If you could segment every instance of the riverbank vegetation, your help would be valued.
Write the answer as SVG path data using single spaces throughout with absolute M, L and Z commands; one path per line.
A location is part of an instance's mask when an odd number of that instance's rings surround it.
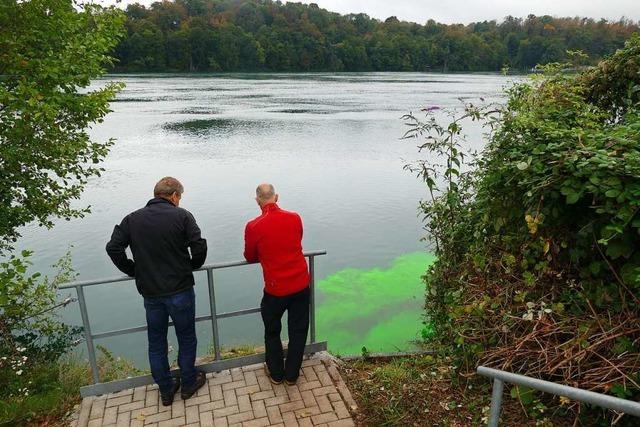
M 342 15 L 322 9 L 316 5 L 266 0 L 177 0 L 157 2 L 148 7 L 138 4 L 127 5 L 126 12 L 127 35 L 116 48 L 116 71 L 137 72 L 310 71 L 498 71 L 505 67 L 520 70 L 528 70 L 538 64 L 562 61 L 567 58 L 567 50 L 582 50 L 595 61 L 623 46 L 624 42 L 639 27 L 636 22 L 625 20 L 614 22 L 584 18 L 560 18 L 531 15 L 525 19 L 508 16 L 501 21 L 486 21 L 467 24 L 443 24 L 430 20 L 422 24 L 400 21 L 392 16 L 381 22 L 363 13 Z
M 429 344 L 452 359 L 458 378 L 467 378 L 480 364 L 634 400 L 640 399 L 640 37 L 636 34 L 618 51 L 595 67 L 576 74 L 564 71 L 572 66 L 557 64 L 546 67 L 545 73 L 514 85 L 506 91 L 507 101 L 501 105 L 468 106 L 448 126 L 436 120 L 437 106 L 424 109 L 426 119 L 410 115 L 405 118 L 412 127 L 407 136 L 426 137 L 420 148 L 431 154 L 411 167 L 426 183 L 431 197 L 422 203 L 428 236 L 435 245 L 438 259 L 426 273 L 426 314 L 433 331 Z M 480 156 L 466 156 L 461 146 L 464 136 L 462 128 L 472 119 L 485 125 L 487 143 Z M 564 404 L 574 411 L 578 423 L 585 414 L 598 418 L 603 424 L 632 425 L 631 418 L 564 400 Z M 520 399 L 529 412 L 535 404 L 555 404 L 549 396 Z M 531 394 L 525 389 L 515 389 L 517 395 Z M 441 160 L 433 163 L 433 152 Z
M 102 119 L 109 111 L 108 102 L 122 86 L 112 83 L 91 91 L 86 90 L 92 79 L 104 73 L 113 60 L 108 54 L 116 45 L 123 29 L 123 14 L 120 10 L 66 0 L 8 0 L 0 4 L 0 169 L 0 425 L 15 426 L 31 423 L 44 424 L 63 416 L 79 398 L 78 389 L 92 378 L 86 363 L 68 355 L 79 341 L 82 329 L 64 324 L 57 316 L 58 310 L 75 302 L 72 296 L 59 300 L 58 285 L 74 278 L 69 256 L 57 263 L 57 274 L 50 279 L 30 271 L 31 251 L 16 252 L 14 247 L 21 227 L 33 222 L 51 228 L 55 218 L 69 219 L 83 216 L 89 210 L 72 204 L 79 197 L 88 179 L 100 174 L 99 162 L 106 156 L 112 141 L 98 142 L 90 139 L 86 128 Z M 101 367 L 107 377 L 129 371 L 130 366 L 102 352 Z

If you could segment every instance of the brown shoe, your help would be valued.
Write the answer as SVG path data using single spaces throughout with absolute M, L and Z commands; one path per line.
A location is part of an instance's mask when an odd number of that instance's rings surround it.
M 197 391 L 199 389 L 206 383 L 206 376 L 204 372 L 198 372 L 196 376 L 196 381 L 192 386 L 188 387 L 182 387 L 181 394 L 181 398 L 184 400 L 188 399 L 194 395 Z
M 285 384 L 289 386 L 293 386 L 296 385 L 297 381 L 298 380 L 289 381 L 291 380 L 285 380 Z
M 271 374 L 268 368 L 265 363 L 265 371 L 271 383 L 275 385 L 279 385 L 283 383 L 282 379 L 279 380 L 274 378 Z

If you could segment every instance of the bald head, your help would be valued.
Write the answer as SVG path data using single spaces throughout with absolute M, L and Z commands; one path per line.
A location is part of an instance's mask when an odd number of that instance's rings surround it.
M 278 195 L 275 193 L 275 189 L 273 185 L 268 183 L 261 183 L 256 189 L 256 200 L 260 206 L 264 206 L 264 205 L 272 203 L 276 203 L 278 199 Z

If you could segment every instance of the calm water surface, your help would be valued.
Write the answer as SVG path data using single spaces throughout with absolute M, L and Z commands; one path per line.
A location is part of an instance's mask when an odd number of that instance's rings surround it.
M 260 213 L 253 199 L 255 186 L 264 180 L 275 184 L 283 208 L 300 212 L 305 225 L 304 248 L 328 250 L 328 255 L 317 258 L 319 335 L 338 353 L 356 352 L 365 343 L 374 351 L 402 349 L 418 330 L 423 292 L 419 276 L 425 270 L 428 259 L 416 204 L 426 193 L 419 180 L 402 169 L 406 162 L 417 158 L 416 141 L 399 141 L 405 129 L 400 116 L 427 106 L 459 107 L 462 100 L 496 100 L 509 79 L 496 75 L 456 75 L 404 73 L 368 73 L 364 74 L 236 74 L 203 76 L 165 75 L 119 75 L 95 82 L 95 86 L 114 79 L 127 83 L 105 121 L 92 130 L 93 138 L 118 140 L 104 164 L 105 173 L 88 184 L 81 203 L 92 205 L 92 213 L 82 220 L 59 221 L 51 231 L 32 226 L 24 228 L 20 247 L 34 250 L 35 269 L 51 272 L 50 266 L 70 248 L 80 280 L 119 275 L 103 250 L 114 226 L 126 214 L 143 206 L 152 195 L 153 184 L 165 174 L 179 178 L 186 188 L 181 205 L 193 213 L 209 243 L 208 263 L 242 258 L 244 223 Z M 86 288 L 94 333 L 144 324 L 144 308 L 132 282 Z M 260 270 L 254 266 L 216 272 L 217 302 L 224 311 L 258 306 L 261 293 Z M 255 344 L 261 341 L 262 328 L 258 315 L 220 321 L 222 345 Z M 146 366 L 146 335 L 137 334 L 98 341 L 120 355 L 134 359 L 141 366 Z M 208 313 L 204 273 L 197 273 L 198 316 Z M 204 354 L 211 340 L 208 322 L 198 323 L 199 351 Z M 80 324 L 79 310 L 75 306 L 64 311 L 64 319 Z M 478 130 L 468 140 L 473 149 L 483 145 Z

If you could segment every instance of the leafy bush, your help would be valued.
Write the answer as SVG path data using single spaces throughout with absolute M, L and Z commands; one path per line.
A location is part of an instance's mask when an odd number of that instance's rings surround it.
M 640 208 L 640 37 L 634 35 L 624 48 L 594 68 L 573 75 L 557 64 L 545 68 L 544 73 L 508 88 L 506 105 L 469 106 L 447 128 L 438 124 L 430 110 L 425 121 L 407 115 L 412 128 L 407 136 L 428 136 L 421 148 L 439 154 L 444 164 L 423 161 L 409 167 L 425 179 L 432 198 L 423 203 L 427 231 L 436 244 L 438 260 L 424 277 L 427 284 L 426 311 L 435 330 L 433 342 L 455 357 L 461 369 L 469 371 L 482 364 L 629 398 L 640 397 Z M 481 120 L 487 128 L 487 147 L 468 164 L 462 152 L 462 124 L 467 120 Z

